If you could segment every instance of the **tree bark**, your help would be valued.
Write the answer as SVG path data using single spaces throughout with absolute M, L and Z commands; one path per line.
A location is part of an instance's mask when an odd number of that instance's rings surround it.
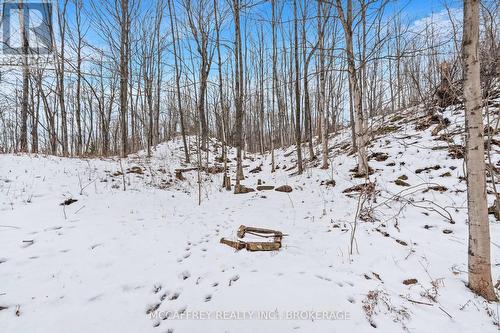
M 468 268 L 469 288 L 479 295 L 490 301 L 497 300 L 493 287 L 491 275 L 489 223 L 486 192 L 483 132 L 482 103 L 480 80 L 480 62 L 478 49 L 479 35 L 479 10 L 480 4 L 479 0 L 464 0 L 464 9 L 463 54 L 465 67 L 464 80 L 465 111 L 467 132 L 466 158 L 467 172 L 467 186 L 469 230 Z
M 130 24 L 129 9 L 129 0 L 121 0 L 121 9 L 120 32 L 120 63 L 119 67 L 120 73 L 120 116 L 121 138 L 121 153 L 122 157 L 126 157 L 128 152 L 127 142 L 128 134 L 127 122 L 128 114 L 128 98 L 127 94 L 128 84 L 129 37 Z
M 347 0 L 347 7 L 345 15 L 340 0 L 336 0 L 337 10 L 344 29 L 347 59 L 348 64 L 349 84 L 353 106 L 354 116 L 354 121 L 356 136 L 353 140 L 357 140 L 358 162 L 358 168 L 357 173 L 360 175 L 364 175 L 368 176 L 369 167 L 366 152 L 366 143 L 367 135 L 365 127 L 366 122 L 364 118 L 361 93 L 359 83 L 357 79 L 356 70 L 355 58 L 353 46 L 353 33 L 352 26 L 353 22 L 352 13 L 352 0 Z
M 20 152 L 28 152 L 27 131 L 28 110 L 29 96 L 29 75 L 28 56 L 29 48 L 27 34 L 27 29 L 25 26 L 24 14 L 28 12 L 24 10 L 23 0 L 19 2 L 19 9 L 20 29 L 22 33 L 22 40 L 23 74 L 23 89 L 22 94 L 21 109 L 20 148 Z
M 298 29 L 297 6 L 297 0 L 294 0 L 293 4 L 294 18 L 294 47 L 295 69 L 295 135 L 297 155 L 297 160 L 298 174 L 302 174 L 303 170 L 302 156 L 301 141 L 301 127 L 300 86 L 300 74 L 299 61 L 298 38 Z

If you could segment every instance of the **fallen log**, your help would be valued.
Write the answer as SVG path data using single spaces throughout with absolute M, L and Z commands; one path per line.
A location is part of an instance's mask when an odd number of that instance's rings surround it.
M 273 242 L 246 242 L 241 240 L 233 241 L 223 238 L 221 238 L 220 243 L 227 245 L 236 249 L 236 250 L 240 250 L 245 248 L 248 251 L 276 251 L 281 248 L 281 244 L 283 233 L 279 231 L 268 229 L 252 227 L 241 225 L 237 232 L 237 238 L 243 238 L 247 234 L 255 235 L 256 236 L 265 238 L 269 237 L 273 237 Z
M 274 186 L 270 185 L 259 185 L 258 187 L 257 185 L 257 189 L 258 191 L 273 190 L 274 188 Z

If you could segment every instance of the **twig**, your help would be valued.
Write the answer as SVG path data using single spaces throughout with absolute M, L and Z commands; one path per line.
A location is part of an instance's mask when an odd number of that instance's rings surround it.
M 450 319 L 453 319 L 453 317 L 446 311 L 440 306 L 439 305 L 439 309 L 444 312 L 444 313 L 450 317 Z
M 123 183 L 123 190 L 126 191 L 125 175 L 122 164 L 122 161 L 120 157 L 119 162 L 120 166 L 122 175 Z
M 85 206 L 84 204 L 83 206 L 76 211 L 75 212 L 74 214 L 76 214 L 81 210 L 86 207 Z
M 434 304 L 424 302 L 413 300 L 409 298 L 405 297 L 402 297 L 412 303 L 419 304 L 423 305 L 434 306 Z

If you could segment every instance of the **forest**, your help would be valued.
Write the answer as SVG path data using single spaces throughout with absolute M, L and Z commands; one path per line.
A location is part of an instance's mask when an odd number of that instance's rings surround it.
M 357 331 L 418 332 L 433 328 L 443 332 L 468 331 L 494 332 L 499 330 L 498 297 L 500 290 L 500 198 L 497 189 L 500 179 L 500 2 L 493 0 L 313 0 L 60 0 L 35 2 L 19 0 L 1 3 L 2 46 L 0 52 L 0 331 L 11 332 L 107 332 L 111 331 L 214 332 L 327 332 L 352 329 Z M 80 316 L 87 305 L 89 317 Z

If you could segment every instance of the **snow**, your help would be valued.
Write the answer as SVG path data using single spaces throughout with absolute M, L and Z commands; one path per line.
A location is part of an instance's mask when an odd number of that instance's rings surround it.
M 198 205 L 197 171 L 184 172 L 185 180 L 175 180 L 175 168 L 188 167 L 182 163 L 182 142 L 179 138 L 157 146 L 151 159 L 143 151 L 119 162 L 118 158 L 82 159 L 35 155 L 0 155 L 0 308 L 0 332 L 293 332 L 374 331 L 372 324 L 382 331 L 494 332 L 498 330 L 498 304 L 486 302 L 467 289 L 467 211 L 466 184 L 457 177 L 463 176 L 463 160 L 449 158 L 447 150 L 431 150 L 447 144 L 430 135 L 434 125 L 424 131 L 415 131 L 415 121 L 406 122 L 420 115 L 414 108 L 393 124 L 402 128 L 375 138 L 369 152 L 386 152 L 390 157 L 385 161 L 369 161 L 375 172 L 369 179 L 376 182 L 376 202 L 370 202 L 372 220 L 357 220 L 354 254 L 350 255 L 350 241 L 359 199 L 357 193 L 347 196 L 342 190 L 365 181 L 351 177 L 356 158 L 341 147 L 350 140 L 347 130 L 331 137 L 331 169 L 308 167 L 303 175 L 292 175 L 296 170 L 285 171 L 295 164 L 294 147 L 276 150 L 277 171 L 271 174 L 270 157 L 247 154 L 244 185 L 255 188 L 259 179 L 270 185 L 291 185 L 294 192 L 259 191 L 237 195 L 220 189 L 222 174 L 202 174 L 202 203 Z M 239 252 L 218 242 L 222 236 L 234 240 L 240 224 L 279 230 L 286 234 L 279 252 Z M 500 278 L 499 224 L 491 216 L 492 264 L 494 282 Z M 451 120 L 450 133 L 463 127 L 463 111 L 450 109 L 443 115 Z M 126 191 L 118 171 L 140 166 L 144 174 L 125 173 Z M 393 181 L 405 174 L 411 187 L 399 187 Z M 430 184 L 446 186 L 447 192 L 425 191 Z M 437 165 L 442 168 L 416 174 L 415 169 Z M 248 171 L 262 163 L 263 172 L 253 174 Z M 319 184 L 334 177 L 335 187 Z M 60 206 L 68 197 L 78 200 L 70 205 Z M 235 150 L 231 148 L 231 171 L 233 175 Z M 402 284 L 406 279 L 418 279 L 416 284 Z M 494 165 L 500 158 L 494 149 Z M 209 165 L 214 164 L 213 146 Z M 461 135 L 455 135 L 456 144 L 461 142 Z M 452 177 L 439 177 L 449 171 Z M 195 148 L 195 138 L 190 138 L 191 145 Z M 450 213 L 453 224 L 445 217 Z

